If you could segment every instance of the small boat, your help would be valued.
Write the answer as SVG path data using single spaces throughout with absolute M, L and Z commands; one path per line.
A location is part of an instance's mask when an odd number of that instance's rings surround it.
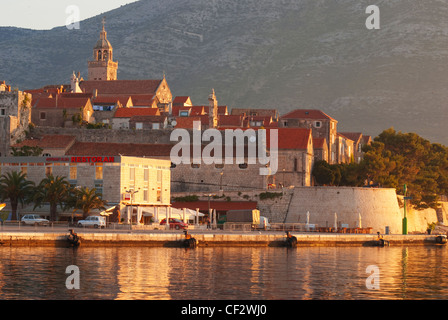
M 80 246 L 81 242 L 80 238 L 79 237 L 73 230 L 74 229 L 69 229 L 70 233 L 67 237 L 67 241 L 71 247 L 76 247 Z

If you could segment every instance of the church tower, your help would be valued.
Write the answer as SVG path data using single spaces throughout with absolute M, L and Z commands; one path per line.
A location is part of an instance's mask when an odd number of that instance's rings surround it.
M 209 128 L 216 128 L 218 125 L 218 102 L 215 94 L 215 90 L 213 89 L 212 88 L 212 92 L 209 96 Z
M 100 34 L 100 38 L 96 44 L 93 50 L 93 61 L 88 61 L 88 81 L 97 80 L 117 80 L 118 63 L 113 61 L 113 49 L 110 43 L 107 39 L 107 33 L 105 30 L 105 19 L 103 19 L 102 24 L 103 24 L 101 33 Z

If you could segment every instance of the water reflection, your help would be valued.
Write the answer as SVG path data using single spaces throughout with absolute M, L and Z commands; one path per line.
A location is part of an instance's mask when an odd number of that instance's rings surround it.
M 139 299 L 144 300 L 255 299 L 259 300 L 282 299 L 447 299 L 446 288 L 448 284 L 448 269 L 444 262 L 447 257 L 447 249 L 443 247 L 398 247 L 378 248 L 348 247 L 314 247 L 293 249 L 281 248 L 198 248 L 194 250 L 163 248 L 81 248 L 76 249 L 54 248 L 0 248 L 0 299 Z M 67 275 L 65 271 L 68 265 L 77 265 L 80 270 L 80 290 L 68 290 L 65 286 Z M 371 290 L 366 287 L 366 268 L 370 265 L 377 266 L 380 273 L 380 290 Z

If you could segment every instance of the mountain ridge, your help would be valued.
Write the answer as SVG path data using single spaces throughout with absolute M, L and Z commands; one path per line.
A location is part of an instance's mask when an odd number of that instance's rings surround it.
M 92 58 L 92 49 L 99 36 L 102 16 L 106 16 L 106 29 L 119 65 L 118 79 L 159 79 L 165 74 L 175 96 L 190 95 L 194 104 L 204 104 L 213 87 L 220 103 L 233 108 L 277 108 L 281 114 L 300 107 L 320 109 L 338 120 L 340 131 L 358 131 L 375 136 L 388 127 L 405 132 L 415 132 L 431 141 L 448 145 L 448 138 L 443 133 L 448 117 L 446 108 L 448 81 L 447 75 L 448 47 L 448 1 L 430 0 L 423 3 L 400 0 L 376 1 L 381 13 L 381 30 L 368 30 L 365 26 L 368 1 L 330 0 L 249 0 L 236 2 L 231 0 L 141 0 L 81 22 L 79 31 L 61 27 L 46 31 L 21 29 L 0 28 L 0 77 L 23 90 L 59 83 L 68 83 L 72 71 L 78 71 L 87 78 L 87 61 Z

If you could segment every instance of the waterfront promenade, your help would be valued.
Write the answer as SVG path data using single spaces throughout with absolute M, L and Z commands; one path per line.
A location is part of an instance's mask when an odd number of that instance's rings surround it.
M 80 236 L 81 246 L 92 247 L 142 246 L 165 247 L 182 247 L 185 239 L 184 231 L 164 230 L 97 229 L 89 228 L 73 228 L 65 226 L 44 227 L 24 226 L 2 226 L 0 230 L 0 246 L 68 246 L 67 237 L 71 228 Z M 216 247 L 220 246 L 237 247 L 245 246 L 250 247 L 281 247 L 286 245 L 286 233 L 281 231 L 251 231 L 247 232 L 237 231 L 228 231 L 203 229 L 189 231 L 190 236 L 197 240 L 199 247 Z M 291 232 L 291 235 L 297 238 L 297 246 L 377 246 L 378 234 L 352 234 L 305 232 Z M 440 240 L 443 236 L 437 235 L 418 234 L 414 235 L 382 235 L 389 246 L 404 245 L 443 245 Z

